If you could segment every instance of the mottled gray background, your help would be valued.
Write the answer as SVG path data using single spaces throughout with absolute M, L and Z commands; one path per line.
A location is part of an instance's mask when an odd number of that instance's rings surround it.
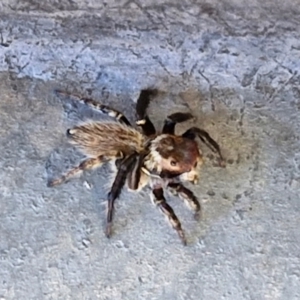
M 299 227 L 300 153 L 299 126 L 300 116 L 300 0 L 275 1 L 162 1 L 30 0 L 1 0 L 0 5 L 0 85 L 1 89 L 0 114 L 0 237 L 0 299 L 91 299 L 228 300 L 300 300 L 300 240 Z M 203 147 L 207 159 L 202 171 L 200 183 L 192 188 L 201 201 L 204 213 L 202 221 L 197 224 L 182 203 L 168 194 L 168 199 L 180 218 L 187 233 L 189 245 L 183 248 L 177 236 L 149 200 L 147 190 L 137 195 L 124 191 L 117 204 L 113 238 L 109 241 L 103 235 L 108 171 L 106 167 L 88 172 L 64 185 L 52 189 L 45 186 L 49 177 L 58 175 L 79 162 L 81 157 L 66 141 L 65 132 L 68 127 L 87 117 L 102 119 L 100 115 L 70 101 L 64 102 L 53 95 L 53 89 L 58 87 L 85 95 L 124 111 L 133 120 L 135 103 L 140 89 L 151 86 L 156 87 L 162 91 L 149 110 L 158 127 L 170 111 L 184 110 L 193 112 L 197 119 L 196 124 L 207 130 L 220 143 L 228 162 L 226 170 L 215 167 L 207 148 Z M 192 124 L 178 125 L 178 133 Z

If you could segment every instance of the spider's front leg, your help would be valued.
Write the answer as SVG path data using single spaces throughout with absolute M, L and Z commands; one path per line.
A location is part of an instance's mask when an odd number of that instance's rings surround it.
M 215 153 L 218 153 L 219 157 L 219 163 L 221 167 L 225 167 L 226 165 L 226 163 L 223 157 L 221 152 L 220 147 L 216 141 L 208 134 L 208 132 L 202 129 L 196 127 L 192 127 L 182 134 L 183 137 L 186 138 L 194 140 L 196 137 L 197 135 L 203 143 L 212 151 Z
M 194 211 L 194 216 L 195 220 L 199 220 L 201 216 L 201 206 L 197 198 L 192 191 L 185 187 L 182 183 L 174 182 L 169 182 L 168 187 L 172 193 L 182 199 L 189 208 Z
M 184 246 L 185 245 L 187 244 L 186 240 L 185 235 L 180 222 L 178 218 L 175 214 L 173 209 L 172 208 L 166 201 L 165 196 L 164 198 L 163 188 L 161 187 L 155 187 L 152 192 L 154 197 L 153 196 L 153 200 L 154 204 L 158 206 L 163 213 L 168 219 L 173 228 L 176 230 Z
M 181 123 L 189 120 L 193 118 L 194 118 L 192 114 L 188 113 L 183 113 L 177 112 L 179 113 L 175 113 L 168 116 L 167 117 L 164 122 L 164 127 L 163 125 L 162 133 L 169 134 L 174 134 L 175 132 L 175 127 L 177 123 Z
M 137 157 L 138 154 L 134 152 L 134 153 L 130 155 L 121 161 L 119 161 L 118 171 L 110 191 L 108 195 L 108 202 L 107 221 L 105 233 L 108 238 L 111 236 L 112 229 L 112 225 L 114 209 L 114 202 L 120 194 L 126 180 L 127 174 L 131 172 L 136 163 Z

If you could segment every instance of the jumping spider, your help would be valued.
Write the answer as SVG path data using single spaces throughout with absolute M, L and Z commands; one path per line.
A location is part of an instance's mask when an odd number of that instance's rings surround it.
M 110 191 L 107 196 L 108 204 L 106 231 L 106 237 L 111 237 L 114 206 L 114 201 L 119 195 L 126 182 L 129 189 L 137 191 L 149 184 L 152 189 L 151 199 L 167 217 L 172 226 L 177 232 L 183 244 L 186 245 L 186 238 L 180 222 L 172 209 L 166 201 L 164 195 L 163 188 L 168 188 L 180 197 L 194 212 L 197 219 L 200 213 L 201 207 L 195 195 L 180 182 L 184 181 L 197 182 L 199 169 L 203 162 L 202 153 L 195 140 L 197 136 L 214 152 L 218 154 L 220 165 L 225 166 L 219 146 L 206 131 L 195 127 L 189 129 L 181 135 L 175 135 L 175 125 L 193 118 L 192 114 L 179 112 L 169 115 L 166 119 L 161 133 L 157 133 L 155 128 L 148 116 L 146 111 L 152 97 L 156 94 L 155 90 L 141 90 L 136 107 L 137 120 L 136 125 L 142 127 L 142 133 L 133 127 L 123 114 L 107 106 L 101 104 L 93 100 L 73 95 L 78 101 L 114 118 L 118 121 L 89 121 L 67 130 L 67 136 L 72 144 L 79 148 L 88 158 L 59 178 L 48 182 L 48 186 L 54 186 L 62 183 L 84 170 L 91 169 L 109 161 L 116 167 L 116 175 Z M 72 96 L 71 94 L 56 90 L 57 95 L 66 96 Z

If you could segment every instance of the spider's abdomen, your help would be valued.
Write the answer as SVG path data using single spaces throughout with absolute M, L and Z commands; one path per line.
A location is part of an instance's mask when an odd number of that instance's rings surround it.
M 114 122 L 95 122 L 91 121 L 77 126 L 67 131 L 67 134 L 70 139 L 70 143 L 76 146 L 86 155 L 90 157 L 98 157 L 99 155 L 110 156 L 114 156 L 121 152 L 125 155 L 131 154 L 135 151 L 140 153 L 143 149 L 144 141 L 144 136 L 139 132 L 133 128 Z

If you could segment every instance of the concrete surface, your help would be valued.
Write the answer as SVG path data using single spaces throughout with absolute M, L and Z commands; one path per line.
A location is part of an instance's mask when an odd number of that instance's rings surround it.
M 0 82 L 1 90 L 0 113 L 0 215 L 0 299 L 136 299 L 266 300 L 300 300 L 300 240 L 299 227 L 300 153 L 299 126 L 300 94 L 300 1 L 277 1 L 191 1 L 69 1 L 3 0 L 0 4 Z M 81 157 L 66 141 L 65 130 L 80 119 L 102 117 L 72 102 L 64 103 L 53 95 L 53 89 L 59 87 L 93 97 L 122 110 L 132 119 L 136 99 L 140 88 L 154 86 L 164 91 L 152 104 L 150 111 L 157 125 L 171 111 L 190 110 L 198 117 L 197 125 L 208 130 L 221 145 L 228 162 L 226 170 L 215 167 L 209 151 L 203 147 L 207 158 L 199 185 L 192 187 L 202 203 L 204 214 L 201 222 L 196 223 L 181 202 L 168 195 L 168 199 L 180 218 L 187 233 L 189 245 L 184 248 L 176 235 L 148 199 L 148 189 L 136 196 L 124 191 L 117 205 L 113 239 L 107 240 L 103 235 L 107 186 L 108 169 L 104 168 L 89 172 L 65 185 L 51 189 L 46 187 L 47 178 L 60 174 L 80 161 Z M 192 125 L 184 124 L 178 131 Z

